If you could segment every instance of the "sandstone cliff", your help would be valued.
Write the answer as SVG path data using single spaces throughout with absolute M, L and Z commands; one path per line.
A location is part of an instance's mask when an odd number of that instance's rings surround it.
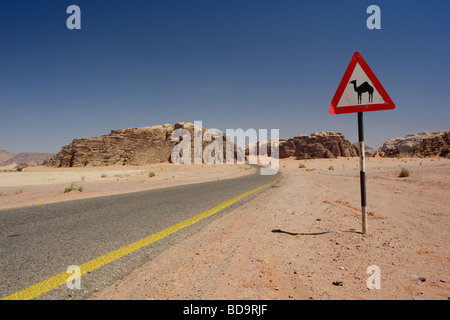
M 280 150 L 279 152 L 280 158 L 295 157 L 298 159 L 331 158 L 341 157 L 354 157 L 359 155 L 355 147 L 347 140 L 345 138 L 342 133 L 326 132 L 317 132 L 310 135 L 303 135 L 292 138 L 280 144 Z
M 402 138 L 394 138 L 387 141 L 377 154 L 383 157 L 430 157 L 435 156 L 446 157 L 450 157 L 450 147 L 449 138 L 450 132 L 443 131 L 430 132 L 426 131 L 418 134 L 412 134 Z
M 440 136 L 447 132 L 444 130 L 440 130 L 442 131 L 437 131 L 433 132 L 425 131 L 420 133 L 407 135 L 404 137 L 398 137 L 390 139 L 384 143 L 382 147 L 378 150 L 381 152 L 385 152 L 388 149 L 393 149 L 397 148 L 406 153 L 410 152 L 411 148 L 417 145 L 420 145 L 424 139 L 428 139 Z
M 91 138 L 74 139 L 72 143 L 63 147 L 60 152 L 46 162 L 46 165 L 56 167 L 106 166 L 111 165 L 144 165 L 171 161 L 171 150 L 180 142 L 176 141 L 172 141 L 172 133 L 177 129 L 185 129 L 190 133 L 192 141 L 191 146 L 192 151 L 191 153 L 193 159 L 194 155 L 193 151 L 194 147 L 194 124 L 181 122 L 174 125 L 168 124 L 137 128 L 129 128 L 117 130 L 112 130 L 110 134 Z M 211 142 L 203 141 L 202 146 L 202 150 Z M 236 158 L 237 152 L 236 148 L 233 148 L 234 152 L 233 156 Z M 224 156 L 226 156 L 226 145 L 224 142 Z M 206 132 L 206 128 L 202 128 L 202 135 Z M 213 137 L 211 141 L 215 141 Z
M 436 156 L 450 158 L 450 132 L 447 132 L 442 135 L 432 138 L 424 139 L 420 145 L 417 145 L 411 148 L 409 155 L 417 157 L 431 157 Z
M 266 155 L 270 157 L 272 156 L 272 144 L 279 142 L 278 143 L 278 147 L 279 147 L 287 141 L 287 139 L 279 139 L 278 141 L 276 140 L 263 140 L 259 141 L 255 144 L 250 144 L 246 147 L 245 151 L 245 155 L 247 156 L 252 155 L 254 156 L 259 155 Z M 276 145 L 274 145 L 273 148 L 276 148 Z M 275 157 L 278 155 L 274 155 Z

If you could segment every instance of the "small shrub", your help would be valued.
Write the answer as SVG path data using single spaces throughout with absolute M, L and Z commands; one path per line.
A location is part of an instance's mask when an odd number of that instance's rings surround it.
M 101 178 L 106 178 L 107 176 L 107 174 L 103 173 L 101 176 Z
M 328 170 L 334 170 L 334 167 L 333 166 L 329 166 Z
M 156 175 L 155 172 L 151 171 L 151 173 L 150 171 L 148 175 L 150 178 L 155 176 Z
M 25 171 L 25 169 L 29 166 L 26 163 L 22 163 L 18 165 L 14 168 L 19 172 Z
M 24 193 L 23 192 L 23 190 L 21 189 L 19 189 L 15 191 L 16 196 L 18 194 Z
M 78 186 L 74 183 L 71 183 L 70 187 L 66 188 L 65 187 L 64 193 L 67 193 L 73 191 L 77 191 L 81 192 L 83 191 L 83 187 L 82 186 Z
M 410 175 L 410 174 L 409 170 L 408 170 L 404 168 L 402 168 L 400 173 L 399 176 L 400 177 L 409 177 Z
M 298 168 L 305 168 L 307 167 L 303 164 L 299 164 Z
M 315 171 L 317 169 L 313 168 L 311 169 L 306 169 L 306 171 Z

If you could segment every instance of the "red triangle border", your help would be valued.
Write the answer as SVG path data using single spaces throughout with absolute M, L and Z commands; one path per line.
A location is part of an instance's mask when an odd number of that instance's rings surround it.
M 351 113 L 375 111 L 395 109 L 395 105 L 375 75 L 359 52 L 355 52 L 340 83 L 338 88 L 331 102 L 329 110 L 330 114 L 336 114 Z M 351 76 L 355 68 L 357 63 L 359 64 L 385 102 L 381 104 L 377 104 L 363 105 L 365 104 L 341 107 L 337 107 L 338 104 L 349 82 Z

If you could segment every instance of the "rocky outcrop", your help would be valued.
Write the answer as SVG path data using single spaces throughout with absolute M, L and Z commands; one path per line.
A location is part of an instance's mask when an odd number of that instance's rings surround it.
M 443 131 L 430 132 L 426 131 L 419 134 L 414 134 L 408 135 L 404 138 L 396 138 L 388 140 L 383 146 L 377 154 L 377 156 L 394 158 L 413 157 L 450 157 L 450 149 L 449 138 L 450 132 Z
M 137 128 L 129 128 L 117 130 L 112 130 L 110 134 L 98 137 L 77 139 L 74 139 L 72 143 L 63 147 L 62 150 L 49 160 L 45 165 L 56 167 L 108 166 L 111 165 L 145 165 L 154 163 L 169 162 L 172 150 L 180 141 L 172 141 L 172 135 L 175 129 L 185 129 L 190 133 L 192 141 L 190 149 L 194 150 L 194 124 L 181 122 L 174 125 L 168 124 Z M 203 141 L 202 146 L 202 150 L 211 142 Z M 238 151 L 234 147 L 234 156 L 235 158 Z M 202 128 L 202 135 L 206 132 L 206 128 Z M 224 158 L 226 154 L 226 148 L 224 143 Z M 191 151 L 193 158 L 195 154 Z M 215 141 L 213 137 L 210 141 Z
M 450 132 L 445 132 L 443 135 L 428 139 L 424 139 L 420 145 L 417 145 L 411 148 L 409 155 L 413 157 L 434 157 L 436 156 L 450 158 Z
M 272 144 L 277 143 L 278 143 L 278 148 L 288 140 L 286 139 L 279 139 L 278 141 L 276 140 L 263 140 L 259 141 L 255 144 L 250 144 L 246 147 L 245 151 L 245 155 L 247 156 L 251 155 L 255 156 L 260 155 L 266 155 L 269 157 L 273 156 L 272 155 L 272 148 L 275 149 L 276 145 L 272 146 Z M 275 158 L 278 155 L 274 155 Z
M 353 157 L 358 156 L 356 148 L 347 140 L 345 138 L 342 133 L 326 132 L 317 132 L 310 135 L 302 135 L 289 139 L 280 145 L 279 154 L 280 158 L 296 157 L 296 159 L 334 158 L 339 157 Z
M 74 139 L 72 143 L 63 147 L 60 152 L 50 159 L 47 163 L 48 166 L 59 167 L 104 166 L 121 164 L 122 165 L 140 165 L 168 161 L 168 155 L 170 151 L 175 143 L 170 141 L 170 136 L 173 131 L 173 125 L 167 124 L 162 126 L 158 126 L 138 128 L 129 128 L 118 130 L 112 130 L 110 134 L 98 137 L 88 138 Z
M 190 152 L 191 156 L 191 163 L 198 163 L 194 158 L 201 159 L 205 163 L 211 163 L 215 159 L 216 163 L 227 163 L 227 152 L 231 152 L 230 159 L 236 160 L 237 159 L 245 159 L 244 151 L 239 149 L 230 139 L 227 139 L 227 135 L 220 131 L 211 132 L 205 128 L 196 126 L 190 122 L 180 122 L 175 125 L 174 130 L 183 129 L 188 131 L 191 138 L 191 142 L 190 144 L 191 148 Z M 201 142 L 201 148 L 197 149 L 203 151 L 196 154 L 195 137 Z M 222 146 L 221 153 L 216 155 L 215 148 Z M 169 161 L 172 162 L 171 156 L 169 153 Z M 183 151 L 181 151 L 179 156 L 183 156 Z
M 403 158 L 408 156 L 409 155 L 402 150 L 403 149 L 397 148 L 389 148 L 382 152 L 377 153 L 382 157 L 397 158 Z
M 397 148 L 401 150 L 405 153 L 409 153 L 413 147 L 421 144 L 424 139 L 429 139 L 441 136 L 446 133 L 447 132 L 444 130 L 432 132 L 426 131 L 420 133 L 407 135 L 404 137 L 399 137 L 393 138 L 385 142 L 381 148 L 377 151 L 384 152 L 388 149 L 393 149 Z

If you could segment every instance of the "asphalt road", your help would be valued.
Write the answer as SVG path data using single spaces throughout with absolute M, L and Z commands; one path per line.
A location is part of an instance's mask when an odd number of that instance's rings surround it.
M 273 181 L 277 176 L 263 176 L 258 173 L 238 178 L 117 195 L 28 207 L 0 211 L 0 299 L 66 271 L 70 265 L 79 265 L 132 243 L 176 224 L 237 196 Z M 252 194 L 222 211 L 191 226 L 84 275 L 81 279 L 80 289 L 69 289 L 64 284 L 37 297 L 36 299 L 81 299 L 121 278 L 146 261 L 155 257 L 165 249 L 196 231 L 201 227 L 254 195 Z

